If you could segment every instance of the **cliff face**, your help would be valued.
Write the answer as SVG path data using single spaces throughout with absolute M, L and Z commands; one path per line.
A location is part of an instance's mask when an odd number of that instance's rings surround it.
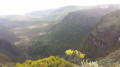
M 120 11 L 116 11 L 114 12 L 113 12 L 103 17 L 102 18 L 101 20 L 94 30 L 85 38 L 84 38 L 82 42 L 83 42 L 78 49 L 84 52 L 85 52 L 86 56 L 90 58 L 96 58 L 103 57 L 120 48 Z

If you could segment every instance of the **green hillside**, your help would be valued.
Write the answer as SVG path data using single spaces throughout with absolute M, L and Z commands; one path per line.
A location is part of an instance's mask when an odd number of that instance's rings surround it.
M 0 39 L 0 62 L 4 62 L 15 61 L 16 58 L 14 57 L 20 56 L 19 52 L 17 48 L 15 46 L 11 45 L 12 44 L 7 41 L 3 39 Z
M 117 11 L 113 12 L 104 16 L 96 27 L 88 36 L 85 36 L 87 37 L 83 39 L 82 44 L 79 45 L 79 50 L 81 50 L 86 54 L 88 58 L 97 58 L 104 57 L 111 53 L 112 52 L 113 52 L 120 48 L 120 44 L 119 46 L 120 42 L 120 33 L 119 35 L 120 31 L 119 29 L 120 27 L 120 22 L 119 24 L 120 18 L 120 11 Z

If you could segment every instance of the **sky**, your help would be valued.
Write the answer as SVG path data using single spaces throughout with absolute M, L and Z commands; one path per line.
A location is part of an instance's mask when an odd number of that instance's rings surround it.
M 0 15 L 10 15 L 14 14 L 15 16 L 15 14 L 20 15 L 25 15 L 23 14 L 27 13 L 34 11 L 43 10 L 49 9 L 53 9 L 61 7 L 70 5 L 85 6 L 92 6 L 106 4 L 120 4 L 120 0 L 0 0 Z

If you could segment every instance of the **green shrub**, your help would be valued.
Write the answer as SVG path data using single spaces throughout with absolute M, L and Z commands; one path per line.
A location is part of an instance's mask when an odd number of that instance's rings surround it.
M 37 60 L 38 61 L 26 60 L 25 63 L 22 64 L 18 63 L 17 63 L 15 67 L 73 67 L 73 64 L 69 62 L 66 61 L 62 58 L 51 56 L 49 58 L 45 58 Z

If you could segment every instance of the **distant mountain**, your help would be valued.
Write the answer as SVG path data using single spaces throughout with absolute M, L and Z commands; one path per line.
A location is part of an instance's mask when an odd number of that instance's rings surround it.
M 51 9 L 39 11 L 37 11 L 26 14 L 27 16 L 31 16 L 35 18 L 44 19 L 53 19 L 51 20 L 59 19 L 63 19 L 68 13 L 73 11 L 80 10 L 81 8 L 77 6 L 66 6 L 59 8 L 55 9 Z M 82 9 L 86 9 L 87 8 L 82 8 Z
M 43 16 L 48 16 L 53 15 L 59 13 L 61 13 L 66 11 L 70 11 L 80 8 L 76 6 L 64 6 L 66 7 L 62 7 L 57 9 L 51 9 L 38 11 L 33 12 L 26 14 L 29 15 L 41 16 L 45 17 Z
M 87 36 L 85 37 L 87 38 L 84 38 L 81 45 L 78 46 L 80 47 L 78 47 L 80 51 L 82 51 L 86 54 L 87 58 L 95 58 L 95 59 L 97 58 L 104 57 L 117 50 L 120 48 L 120 44 L 119 46 L 120 42 L 120 21 L 119 23 L 120 19 L 120 11 L 117 11 L 110 13 L 104 16 L 99 23 L 91 33 Z

